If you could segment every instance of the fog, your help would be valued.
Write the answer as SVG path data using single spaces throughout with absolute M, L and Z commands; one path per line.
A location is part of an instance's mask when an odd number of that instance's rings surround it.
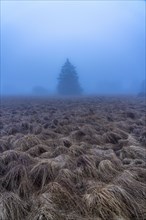
M 76 66 L 76 70 L 78 74 L 80 83 L 85 94 L 123 94 L 132 93 L 136 94 L 139 91 L 141 84 L 145 77 L 145 1 L 1 1 L 1 93 L 4 95 L 24 95 L 33 94 L 37 87 L 43 92 L 50 94 L 56 94 L 57 79 L 62 66 L 68 57 L 72 64 Z

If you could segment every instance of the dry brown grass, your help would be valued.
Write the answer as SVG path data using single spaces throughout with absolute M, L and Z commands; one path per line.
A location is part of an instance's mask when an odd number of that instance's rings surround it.
M 69 149 L 69 154 L 74 157 L 77 157 L 82 155 L 86 153 L 86 148 L 85 150 L 84 146 L 80 145 L 81 146 L 76 145 L 72 145 Z
M 16 220 L 25 219 L 26 215 L 27 216 L 29 209 L 27 204 L 19 198 L 17 194 L 15 194 L 12 192 L 4 192 L 0 194 L 0 219 L 3 220 Z
M 77 167 L 81 167 L 82 168 L 83 176 L 88 177 L 92 177 L 97 178 L 98 174 L 97 176 L 97 172 L 95 160 L 94 156 L 87 155 L 84 155 L 80 156 L 77 160 Z
M 68 212 L 76 210 L 78 214 L 79 213 L 80 213 L 82 209 L 82 208 L 78 202 L 78 197 L 74 194 L 72 195 L 65 187 L 60 184 L 56 182 L 52 182 L 48 184 L 44 190 L 45 191 L 51 194 L 51 196 L 53 203 L 57 205 L 58 209 L 58 210 L 62 210 L 64 213 L 64 211 Z
M 128 147 L 123 147 L 123 149 L 122 149 L 120 157 L 123 159 L 126 157 L 126 158 L 137 159 L 142 159 L 146 161 L 146 149 L 140 146 L 126 146 Z
M 142 220 L 146 219 L 146 161 L 145 136 L 146 132 L 145 127 L 145 104 L 143 99 L 131 97 L 84 97 L 86 98 L 68 99 L 21 99 L 5 100 L 1 109 L 2 115 L 1 119 L 0 148 L 0 220 Z
M 18 150 L 22 151 L 26 151 L 32 147 L 33 147 L 38 144 L 41 144 L 41 142 L 37 136 L 35 135 L 27 134 L 29 135 L 26 135 L 23 137 L 16 140 L 13 144 L 14 148 L 16 148 Z
M 21 182 L 23 179 L 27 181 L 27 173 L 26 168 L 22 165 L 17 165 L 13 167 L 11 167 L 11 168 L 1 179 L 1 183 L 4 188 L 10 191 L 16 190 L 19 186 Z
M 33 196 L 32 201 L 32 207 L 31 211 L 27 217 L 27 220 L 54 220 L 58 219 L 59 220 L 63 220 L 61 216 L 61 214 L 59 210 L 57 210 L 55 205 L 53 201 L 52 202 L 52 197 L 50 193 L 45 192 L 38 196 Z
M 116 184 L 120 185 L 130 194 L 134 197 L 136 198 L 134 199 L 144 199 L 146 202 L 146 183 L 141 183 L 143 182 L 139 181 L 138 175 L 131 174 L 133 173 L 129 171 L 131 170 L 126 170 L 123 172 L 115 178 L 113 182 Z
M 9 150 L 4 152 L 0 155 L 1 162 L 5 165 L 9 165 L 8 164 L 13 161 L 17 161 L 19 157 L 19 153 L 17 151 L 13 150 Z
M 37 144 L 39 145 L 35 145 L 35 146 L 30 148 L 27 152 L 30 156 L 35 157 L 37 157 L 46 152 L 50 150 L 49 149 L 48 146 L 41 144 Z
M 115 166 L 111 161 L 107 160 L 103 160 L 99 163 L 98 168 L 98 175 L 101 180 L 105 182 L 109 182 L 113 180 L 112 179 L 116 177 L 120 172 L 120 170 L 119 172 L 120 168 L 119 169 L 118 171 L 118 167 Z
M 67 148 L 64 146 L 60 146 L 56 148 L 51 155 L 51 157 L 56 157 L 60 155 L 61 154 L 67 154 L 69 152 L 68 148 Z
M 42 189 L 45 185 L 51 181 L 53 181 L 57 175 L 58 173 L 58 167 L 56 163 L 52 161 L 48 161 L 50 160 L 46 161 L 39 162 L 31 169 L 30 173 L 30 177 L 34 186 L 40 188 L 38 189 Z
M 116 185 L 109 185 L 97 184 L 97 186 L 94 186 L 88 189 L 86 194 L 84 195 L 83 200 L 86 204 L 88 211 L 91 215 L 100 217 L 103 219 L 121 219 L 119 218 L 128 219 L 141 219 L 141 214 L 138 212 L 140 211 L 138 203 L 136 203 L 135 199 L 126 191 L 121 187 Z

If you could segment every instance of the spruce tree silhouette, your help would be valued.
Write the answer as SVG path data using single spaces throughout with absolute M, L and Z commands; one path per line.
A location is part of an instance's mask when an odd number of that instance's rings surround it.
M 69 59 L 68 58 L 63 66 L 62 65 L 61 71 L 58 78 L 58 85 L 57 89 L 59 94 L 62 95 L 80 95 L 82 93 L 82 89 L 79 82 L 77 73 L 74 66 L 70 63 Z

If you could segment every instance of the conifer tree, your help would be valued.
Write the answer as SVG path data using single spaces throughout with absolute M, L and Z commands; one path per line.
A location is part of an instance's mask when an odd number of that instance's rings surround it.
M 58 85 L 57 89 L 59 94 L 62 95 L 80 95 L 82 92 L 81 86 L 80 86 L 77 73 L 74 66 L 70 63 L 69 59 L 67 59 L 65 63 L 62 67 L 61 71 L 58 78 Z

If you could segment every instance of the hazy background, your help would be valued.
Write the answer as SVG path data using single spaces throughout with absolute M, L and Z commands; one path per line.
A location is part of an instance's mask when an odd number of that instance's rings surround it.
M 64 63 L 67 57 L 71 60 L 69 61 L 76 66 L 80 81 L 85 93 L 97 93 L 101 94 L 124 93 L 136 93 L 139 91 L 141 82 L 145 77 L 145 1 L 1 1 L 1 90 L 2 94 L 31 94 L 37 87 L 42 86 L 52 94 L 56 93 L 57 78 L 61 67 Z

